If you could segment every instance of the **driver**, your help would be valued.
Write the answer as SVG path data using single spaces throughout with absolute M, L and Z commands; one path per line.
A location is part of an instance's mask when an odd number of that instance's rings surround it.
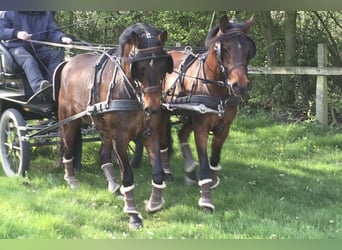
M 54 17 L 54 13 L 47 11 L 0 11 L 0 40 L 4 40 L 4 44 L 13 56 L 18 65 L 22 67 L 25 73 L 32 90 L 35 93 L 42 89 L 51 85 L 53 72 L 58 65 L 64 60 L 64 56 L 61 50 L 55 49 L 45 45 L 29 42 L 30 40 L 45 41 L 60 43 L 70 44 L 73 40 L 62 32 L 59 29 Z

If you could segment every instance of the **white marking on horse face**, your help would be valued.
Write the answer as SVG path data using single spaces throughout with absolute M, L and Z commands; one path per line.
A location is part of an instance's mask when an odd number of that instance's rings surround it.
M 150 33 L 147 32 L 146 34 L 146 38 L 148 38 L 148 39 L 152 37 Z
M 241 49 L 242 47 L 239 41 L 238 43 L 238 48 Z

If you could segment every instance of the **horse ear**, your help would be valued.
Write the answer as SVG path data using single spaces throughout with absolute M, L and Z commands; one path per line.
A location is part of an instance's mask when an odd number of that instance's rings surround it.
M 225 15 L 221 17 L 219 26 L 221 31 L 222 32 L 224 33 L 227 29 L 228 31 L 229 25 L 229 20 L 227 16 L 228 15 Z
M 161 42 L 161 44 L 163 47 L 166 41 L 168 36 L 167 31 L 163 31 L 158 35 L 158 38 Z
M 132 44 L 137 47 L 138 47 L 138 46 L 140 43 L 140 39 L 138 35 L 133 31 L 132 30 L 131 37 L 131 44 Z
M 246 33 L 254 23 L 255 22 L 254 17 L 253 15 L 249 20 L 247 20 L 245 24 L 246 28 Z

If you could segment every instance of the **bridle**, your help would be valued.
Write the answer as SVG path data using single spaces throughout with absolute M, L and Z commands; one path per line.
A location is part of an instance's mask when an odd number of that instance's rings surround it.
M 131 76 L 132 74 L 132 68 L 134 63 L 145 60 L 151 60 L 163 58 L 170 59 L 172 60 L 170 55 L 168 54 L 164 51 L 162 46 L 153 46 L 155 47 L 141 48 L 141 49 L 133 47 L 132 51 L 130 55 L 131 71 Z M 161 84 L 157 84 L 159 85 L 143 87 L 142 86 L 141 90 L 143 94 L 149 93 L 156 93 L 161 91 Z M 134 76 L 132 80 L 136 83 L 136 85 L 141 87 L 141 84 Z
M 229 96 L 236 96 L 234 90 L 233 92 L 232 86 L 230 82 L 229 76 L 232 71 L 238 67 L 243 67 L 247 75 L 248 69 L 247 65 L 241 62 L 236 63 L 230 68 L 225 67 L 222 58 L 221 41 L 225 39 L 230 39 L 237 36 L 240 36 L 247 40 L 251 43 L 253 48 L 252 53 L 248 57 L 249 59 L 253 57 L 256 51 L 256 47 L 254 42 L 246 33 L 243 29 L 239 28 L 233 28 L 228 31 L 219 36 L 218 36 L 213 48 L 214 48 L 216 59 L 219 65 L 220 70 L 223 76 L 223 80 L 216 80 L 208 79 L 205 74 L 204 66 L 204 62 L 207 58 L 209 53 L 208 51 L 202 54 L 195 55 L 191 54 L 194 58 L 199 60 L 200 63 L 198 71 L 201 68 L 204 76 L 199 78 L 198 72 L 196 76 L 186 74 L 186 70 L 189 68 L 183 68 L 184 65 L 181 65 L 181 71 L 173 71 L 178 74 L 178 77 L 174 83 L 171 87 L 164 95 L 172 95 L 175 88 L 175 85 L 178 79 L 182 83 L 185 77 L 187 77 L 195 80 L 199 80 L 206 84 L 215 84 L 219 86 L 227 88 L 229 92 Z
M 249 59 L 253 57 L 255 53 L 255 44 L 252 39 L 248 37 L 244 30 L 239 28 L 235 28 L 231 29 L 227 32 L 221 35 L 217 41 L 215 42 L 214 49 L 217 61 L 219 65 L 220 70 L 224 77 L 223 84 L 224 87 L 228 88 L 230 94 L 235 95 L 230 82 L 229 76 L 230 74 L 234 69 L 242 67 L 245 71 L 246 75 L 248 72 L 248 66 L 245 64 L 241 62 L 235 62 L 233 66 L 229 68 L 225 67 L 222 59 L 223 55 L 221 47 L 221 41 L 224 39 L 230 39 L 234 37 L 238 36 L 242 37 L 251 43 L 253 47 L 253 53 L 249 55 Z

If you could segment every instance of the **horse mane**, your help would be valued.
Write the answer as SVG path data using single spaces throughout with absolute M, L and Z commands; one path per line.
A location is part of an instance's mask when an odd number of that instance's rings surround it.
M 122 33 L 119 38 L 119 47 L 117 52 L 121 57 L 123 54 L 125 44 L 131 44 L 131 36 L 132 32 L 135 32 L 141 40 L 142 42 L 142 47 L 145 48 L 153 46 L 156 46 L 156 39 L 148 39 L 151 38 L 146 35 L 150 34 L 153 38 L 158 36 L 161 32 L 161 30 L 155 28 L 145 23 L 136 23 L 126 28 Z

